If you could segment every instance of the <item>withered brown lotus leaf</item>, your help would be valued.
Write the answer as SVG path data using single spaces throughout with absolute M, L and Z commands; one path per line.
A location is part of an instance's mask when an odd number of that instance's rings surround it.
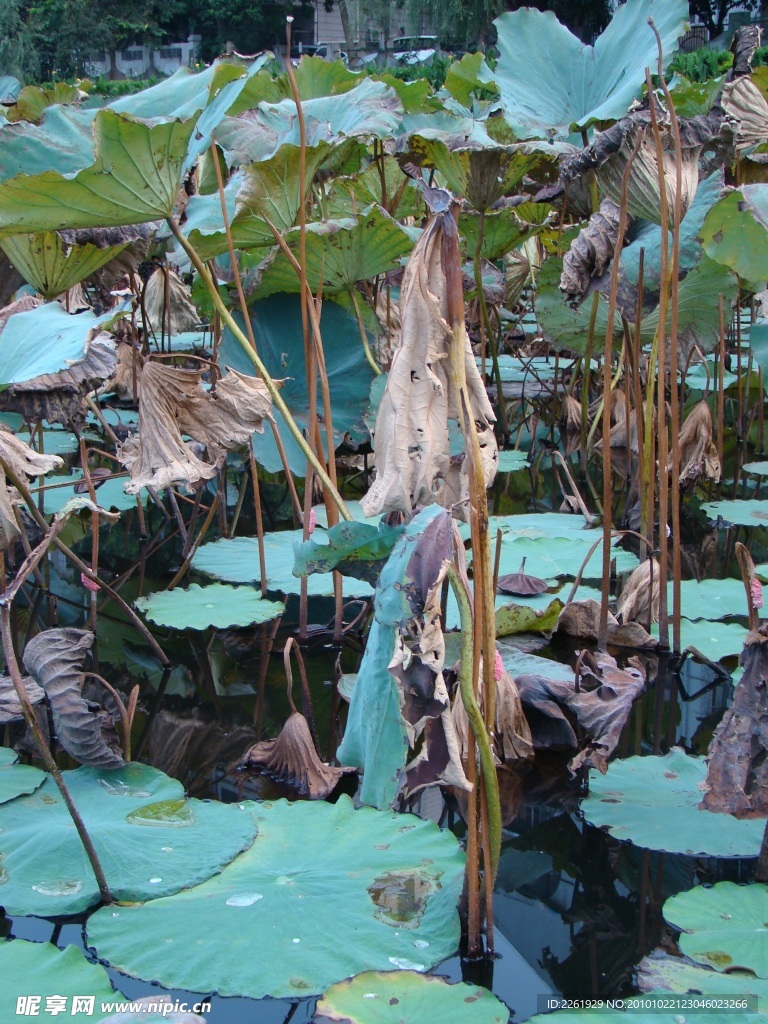
M 630 170 L 627 206 L 630 215 L 660 224 L 660 194 L 659 171 L 656 147 L 650 131 L 646 129 Z M 636 136 L 633 132 L 626 137 L 619 150 L 599 167 L 596 174 L 602 192 L 616 204 L 620 203 L 624 171 L 635 147 Z M 695 195 L 698 188 L 700 145 L 687 146 L 683 143 L 682 152 L 681 210 L 684 217 Z M 672 227 L 677 181 L 675 161 L 675 151 L 669 126 L 662 125 L 663 168 L 669 227 Z
M 706 790 L 699 807 L 710 811 L 731 814 L 739 818 L 766 818 L 768 812 L 768 625 L 764 624 L 759 632 L 753 631 L 748 634 L 740 660 L 745 672 L 735 689 L 733 706 L 727 710 L 712 739 L 707 756 Z
M 508 672 L 502 671 L 496 682 L 496 709 L 495 726 L 492 740 L 493 752 L 499 763 L 509 763 L 532 758 L 534 751 L 530 727 L 526 717 L 517 684 Z M 459 739 L 462 758 L 465 762 L 468 755 L 470 736 L 468 718 L 460 695 L 457 691 L 453 706 L 453 717 L 457 735 Z M 482 670 L 480 676 L 480 690 L 478 698 L 479 708 L 483 710 Z
M 517 680 L 521 699 L 532 728 L 534 748 L 539 749 L 574 749 L 583 748 L 569 763 L 570 771 L 575 772 L 585 766 L 594 767 L 605 774 L 610 755 L 616 747 L 634 701 L 643 690 L 645 683 L 641 670 L 633 664 L 621 670 L 610 655 L 600 653 L 596 657 L 596 667 L 582 675 L 580 685 L 532 674 L 520 675 Z M 576 726 L 586 734 L 587 744 L 578 736 Z
M 9 467 L 22 481 L 44 475 L 63 465 L 63 460 L 57 456 L 38 453 L 33 450 L 4 425 L 0 424 L 0 456 Z M 17 498 L 15 489 L 10 489 L 4 473 L 0 469 L 0 550 L 5 550 L 19 538 L 20 534 L 13 508 Z
M 646 559 L 627 578 L 618 602 L 616 616 L 623 623 L 635 622 L 645 624 L 658 621 L 659 615 L 661 584 L 660 566 L 656 559 Z
M 24 667 L 45 692 L 51 708 L 59 742 L 66 752 L 81 764 L 109 769 L 123 767 L 125 762 L 119 752 L 113 718 L 96 705 L 86 700 L 83 695 L 85 679 L 82 665 L 95 640 L 93 632 L 70 628 L 55 628 L 38 633 L 27 645 L 23 657 Z
M 706 401 L 702 399 L 691 411 L 686 418 L 681 429 L 677 443 L 679 450 L 679 483 L 694 482 L 702 478 L 710 479 L 716 482 L 720 480 L 721 468 L 716 446 L 713 442 L 713 427 L 711 414 Z M 667 466 L 667 471 L 672 472 L 672 459 L 671 454 Z
M 200 317 L 191 299 L 190 291 L 180 278 L 172 271 L 161 267 L 155 270 L 149 278 L 144 289 L 144 305 L 147 321 L 145 328 L 148 334 L 153 334 L 159 338 L 161 334 L 167 337 L 194 330 L 199 326 Z
M 499 577 L 497 583 L 497 589 L 500 593 L 518 596 L 530 596 L 543 593 L 549 589 L 549 582 L 528 574 L 524 570 L 525 562 L 524 558 L 519 571 L 515 573 L 507 574 Z
M 376 478 L 361 503 L 367 516 L 389 511 L 412 512 L 415 505 L 437 503 L 447 506 L 465 499 L 468 491 L 468 459 L 452 462 L 448 431 L 449 418 L 463 423 L 463 413 L 449 375 L 449 357 L 452 334 L 449 324 L 449 304 L 446 263 L 454 241 L 458 255 L 457 229 L 450 211 L 433 216 L 412 252 L 404 273 L 400 305 L 401 333 L 379 409 L 374 434 L 374 455 Z M 464 327 L 462 333 L 470 410 L 479 431 L 483 474 L 488 487 L 495 476 L 498 450 L 492 426 L 495 419 Z
M 582 407 L 580 402 L 572 395 L 567 395 L 562 399 L 561 408 L 561 421 L 567 434 L 579 433 L 581 429 L 581 423 Z
M 11 677 L 3 675 L 0 679 L 0 725 L 23 719 L 22 709 Z M 45 696 L 44 691 L 34 681 L 31 677 L 25 676 L 22 680 L 30 701 L 33 705 L 41 702 Z
M 247 443 L 254 430 L 263 430 L 263 420 L 270 416 L 271 402 L 265 386 L 261 380 L 230 371 L 218 384 L 214 395 L 201 387 L 201 371 L 171 368 L 159 362 L 148 361 L 143 367 L 140 380 L 139 435 L 126 440 L 117 454 L 132 476 L 125 490 L 135 494 L 143 487 L 163 488 L 175 484 L 211 479 L 216 474 L 216 464 L 225 450 Z M 202 461 L 182 437 L 184 433 L 206 447 L 209 462 Z
M 569 301 L 577 303 L 583 299 L 593 278 L 601 277 L 613 257 L 618 236 L 619 218 L 619 208 L 612 199 L 603 199 L 598 210 L 591 217 L 586 227 L 582 229 L 563 258 L 563 269 L 559 286 Z
M 248 750 L 243 759 L 243 766 L 258 768 L 275 780 L 294 787 L 302 795 L 312 799 L 325 799 L 334 789 L 343 775 L 355 771 L 354 768 L 329 766 L 321 761 L 314 746 L 306 718 L 300 712 L 292 712 L 277 738 L 257 743 Z
M 727 83 L 723 90 L 721 103 L 734 130 L 734 141 L 737 152 L 742 153 L 756 147 L 763 147 L 768 141 L 768 103 L 760 90 L 749 77 L 740 77 L 735 81 Z M 768 158 L 767 154 L 749 154 L 752 158 L 764 163 Z
M 591 599 L 583 601 L 573 601 L 565 605 L 559 617 L 555 631 L 584 640 L 597 641 L 599 633 L 600 602 Z M 638 623 L 621 624 L 609 610 L 608 621 L 607 642 L 614 647 L 648 648 L 657 646 L 657 641 Z

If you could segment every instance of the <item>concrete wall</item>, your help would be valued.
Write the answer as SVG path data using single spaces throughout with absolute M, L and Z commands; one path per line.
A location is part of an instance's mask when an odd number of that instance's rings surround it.
M 144 77 L 151 72 L 157 72 L 163 75 L 170 75 L 183 66 L 189 66 L 194 63 L 200 38 L 194 34 L 187 41 L 172 43 L 156 49 L 139 45 L 132 45 L 116 51 L 114 63 L 119 78 L 133 78 Z M 99 54 L 94 54 L 87 60 L 85 69 L 88 76 L 93 78 L 111 75 L 110 55 L 106 52 Z

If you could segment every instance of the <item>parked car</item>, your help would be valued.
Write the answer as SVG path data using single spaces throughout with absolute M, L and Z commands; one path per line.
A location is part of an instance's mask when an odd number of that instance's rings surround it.
M 424 35 L 422 36 L 409 36 L 394 38 L 390 51 L 393 61 L 400 65 L 411 65 L 423 63 L 427 63 L 432 60 L 437 53 L 439 48 L 438 36 Z

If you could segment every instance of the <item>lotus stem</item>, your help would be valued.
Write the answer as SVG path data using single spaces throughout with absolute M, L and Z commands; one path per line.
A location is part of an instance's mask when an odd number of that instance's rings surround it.
M 7 598 L 5 591 L 0 602 L 0 630 L 6 665 L 19 701 L 24 719 L 32 734 L 39 749 L 42 759 L 60 792 L 78 833 L 94 874 L 102 901 L 106 904 L 112 904 L 113 900 L 105 875 L 94 846 L 83 820 L 74 802 L 60 770 L 54 759 L 47 741 L 43 733 L 28 696 L 17 661 L 13 643 L 10 621 L 10 613 L 12 598 Z
M 342 517 L 350 522 L 352 518 L 338 490 L 333 485 L 327 473 L 305 439 L 283 399 L 275 382 L 222 300 L 217 288 L 207 269 L 194 248 L 187 240 L 174 218 L 168 218 L 167 222 L 171 231 L 191 260 L 209 293 L 210 297 L 222 320 L 228 327 L 251 361 L 257 373 L 264 381 L 269 391 L 275 406 L 283 417 L 289 430 L 305 456 L 328 490 Z
M 366 359 L 371 367 L 375 375 L 381 375 L 382 371 L 378 365 L 371 351 L 362 317 L 362 314 L 359 303 L 359 298 L 356 289 L 352 288 L 349 292 L 355 311 L 357 321 L 361 340 Z
M 124 761 L 131 761 L 131 718 L 123 700 L 118 691 L 102 676 L 95 672 L 84 672 L 83 675 L 94 679 L 102 685 L 112 696 L 116 703 L 120 717 L 122 738 L 123 756 Z
M 171 663 L 155 639 L 136 613 L 109 584 L 104 581 L 65 544 L 54 534 L 51 539 L 55 546 L 90 580 L 98 585 L 123 611 L 144 638 L 164 667 L 169 667 Z M 26 485 L 13 470 L 5 460 L 0 457 L 0 466 L 24 499 L 34 520 L 43 531 L 48 531 L 49 525 L 39 511 Z
M 165 590 L 172 591 L 181 580 L 186 573 L 193 558 L 208 530 L 220 502 L 221 489 L 216 495 L 209 509 L 198 536 L 188 552 L 179 569 Z
M 484 360 L 486 338 L 490 351 L 494 377 L 496 382 L 498 395 L 497 405 L 499 413 L 499 423 L 501 432 L 506 445 L 509 435 L 498 355 L 498 348 L 495 335 L 491 327 L 489 314 L 482 281 L 482 274 L 481 257 L 484 232 L 485 210 L 479 211 L 477 243 L 475 249 L 473 263 L 475 283 L 481 315 L 481 348 Z
M 460 694 L 479 753 L 482 772 L 482 780 L 487 799 L 488 829 L 490 860 L 487 867 L 494 881 L 497 873 L 501 846 L 501 815 L 498 782 L 489 735 L 482 715 L 476 701 L 472 683 L 473 645 L 473 619 L 471 599 L 466 582 L 459 573 L 454 563 L 447 569 L 447 577 L 456 598 L 460 614 L 461 630 L 461 650 L 459 676 Z M 489 654 L 486 660 L 494 663 Z

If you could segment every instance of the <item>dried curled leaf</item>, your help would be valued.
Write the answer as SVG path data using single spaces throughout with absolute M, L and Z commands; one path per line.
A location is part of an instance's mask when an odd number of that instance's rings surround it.
M 623 623 L 636 622 L 646 625 L 659 619 L 661 584 L 660 564 L 655 559 L 647 559 L 636 568 L 627 579 L 618 602 L 616 616 Z
M 334 767 L 321 762 L 314 745 L 306 718 L 300 712 L 294 712 L 289 717 L 277 738 L 257 743 L 248 750 L 243 759 L 243 767 L 256 767 L 277 781 L 285 783 L 297 789 L 300 794 L 311 799 L 325 799 L 334 789 L 343 775 L 356 769 Z
M 735 149 L 740 153 L 748 152 L 753 159 L 761 155 L 750 151 L 758 147 L 764 147 L 768 141 L 768 102 L 750 77 L 741 77 L 723 87 L 722 105 L 733 128 Z M 768 159 L 763 153 L 762 160 Z
M 125 490 L 135 494 L 143 487 L 162 488 L 181 483 L 189 484 L 215 476 L 217 462 L 226 450 L 248 442 L 253 431 L 263 431 L 263 421 L 270 416 L 271 402 L 267 388 L 261 380 L 231 371 L 218 384 L 215 394 L 204 390 L 201 384 L 201 372 L 169 367 L 159 362 L 148 361 L 143 367 L 139 384 L 140 405 L 138 437 L 129 437 L 118 451 L 118 456 L 132 476 Z M 182 437 L 184 433 L 206 447 L 209 462 L 202 461 Z
M 679 483 L 694 482 L 703 477 L 717 482 L 720 478 L 721 468 L 716 446 L 713 442 L 713 425 L 710 411 L 706 401 L 702 399 L 691 411 L 685 420 L 676 443 L 679 449 Z M 667 466 L 667 472 L 673 471 L 671 454 Z
M 23 719 L 22 709 L 11 677 L 3 675 L 0 679 L 0 725 Z M 22 680 L 31 704 L 39 703 L 45 698 L 45 693 L 34 681 L 31 677 L 25 676 Z
M 656 147 L 650 132 L 645 132 L 630 169 L 627 204 L 629 215 L 660 224 L 660 192 L 659 169 Z M 622 178 L 635 146 L 635 136 L 628 135 L 617 153 L 599 167 L 596 173 L 601 190 L 616 203 L 621 203 Z M 698 145 L 687 147 L 683 144 L 682 155 L 681 211 L 685 215 L 697 191 L 699 174 L 699 158 L 702 147 Z M 674 147 L 669 129 L 662 127 L 663 159 L 663 168 L 669 227 L 672 228 L 677 181 Z
M 144 288 L 144 308 L 146 312 L 146 331 L 158 337 L 162 334 L 167 337 L 194 330 L 199 326 L 200 317 L 191 299 L 190 290 L 174 272 L 160 266 L 150 276 Z
M 4 425 L 0 424 L 0 456 L 13 472 L 24 481 L 26 477 L 33 478 L 46 474 L 63 465 L 63 460 L 58 456 L 41 454 L 34 451 Z M 4 472 L 0 471 L 0 550 L 5 550 L 19 538 L 20 534 L 13 508 L 16 497 L 15 489 L 10 491 Z
M 581 427 L 582 405 L 576 398 L 571 395 L 567 395 L 562 400 L 560 418 L 567 434 L 580 433 Z
M 502 670 L 496 682 L 496 709 L 495 726 L 492 739 L 494 754 L 499 763 L 516 761 L 533 758 L 534 747 L 528 722 L 525 713 L 518 686 L 509 673 Z M 453 719 L 460 744 L 462 760 L 467 761 L 470 739 L 469 723 L 460 694 L 456 694 L 453 706 Z M 482 670 L 480 676 L 481 681 L 479 700 L 482 711 Z
M 705 794 L 699 807 L 711 811 L 732 814 L 739 818 L 763 818 L 768 816 L 768 690 L 768 645 L 763 626 L 760 632 L 749 632 L 741 657 L 745 671 L 735 690 L 733 705 L 726 712 L 714 735 L 709 748 Z
M 578 303 L 583 299 L 593 278 L 602 276 L 613 257 L 617 240 L 619 223 L 619 207 L 610 199 L 603 199 L 598 211 L 591 216 L 588 224 L 573 241 L 563 260 L 563 270 L 560 282 L 560 288 L 571 302 Z
M 446 506 L 466 499 L 468 490 L 467 458 L 451 459 L 448 429 L 449 418 L 463 423 L 463 413 L 449 374 L 450 348 L 453 336 L 449 325 L 448 266 L 445 260 L 458 259 L 458 234 L 452 214 L 447 211 L 433 216 L 411 254 L 403 278 L 400 307 L 401 335 L 378 411 L 374 439 L 375 481 L 361 503 L 367 516 L 387 511 L 403 511 L 410 514 L 415 505 L 437 502 Z M 498 451 L 492 427 L 495 418 L 476 364 L 465 327 L 461 326 L 458 342 L 463 345 L 470 411 L 480 435 L 482 468 L 487 487 L 495 476 Z
M 597 641 L 599 633 L 600 602 L 593 600 L 571 601 L 563 609 L 558 619 L 556 632 L 584 640 Z M 656 642 L 638 622 L 619 623 L 615 616 L 609 612 L 607 638 L 609 644 L 616 647 L 649 648 L 658 646 Z
M 123 767 L 125 763 L 121 755 L 107 744 L 104 737 L 114 735 L 112 719 L 99 712 L 98 706 L 85 701 L 82 692 L 85 680 L 82 668 L 83 662 L 95 639 L 93 632 L 70 628 L 57 628 L 43 631 L 31 640 L 24 651 L 23 661 L 26 669 L 45 692 L 50 705 L 59 741 L 68 754 L 83 765 L 112 769 Z
M 534 748 L 539 749 L 578 749 L 582 744 L 574 728 L 575 723 L 587 734 L 588 743 L 568 764 L 572 773 L 587 765 L 606 773 L 609 758 L 617 744 L 634 702 L 646 684 L 640 668 L 631 664 L 621 670 L 610 655 L 600 653 L 590 674 L 582 674 L 580 685 L 537 675 L 520 675 L 517 680 L 522 702 L 532 727 Z
M 762 29 L 761 25 L 742 25 L 735 33 L 730 47 L 734 60 L 728 76 L 732 80 L 750 74 L 754 52 L 761 45 Z

